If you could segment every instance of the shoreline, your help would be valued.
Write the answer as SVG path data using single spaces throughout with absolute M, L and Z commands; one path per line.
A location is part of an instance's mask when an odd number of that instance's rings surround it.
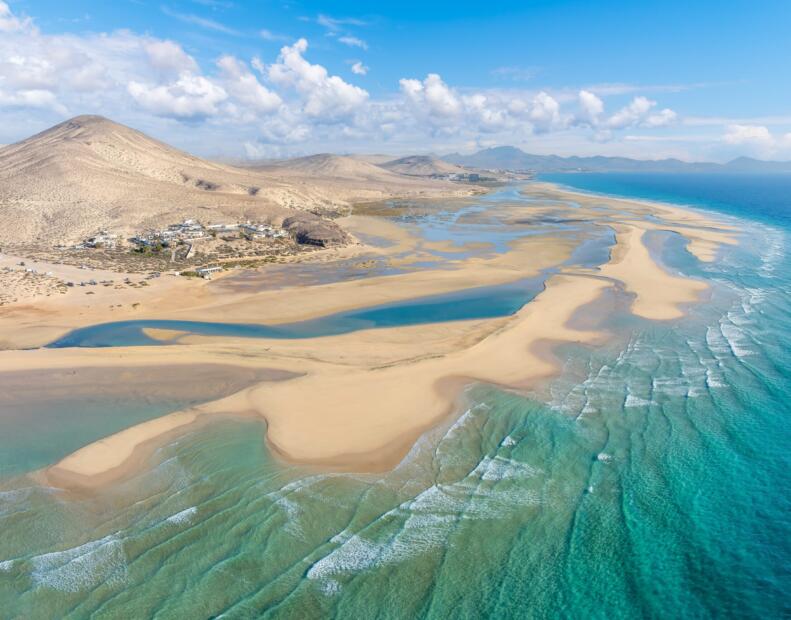
M 441 356 L 380 368 L 338 368 L 319 362 L 305 366 L 305 374 L 277 385 L 263 384 L 246 389 L 234 396 L 186 411 L 169 414 L 88 445 L 45 470 L 72 487 L 97 488 L 130 475 L 137 461 L 131 457 L 142 444 L 159 445 L 156 439 L 214 413 L 233 415 L 253 411 L 267 421 L 266 441 L 280 457 L 289 462 L 343 471 L 384 472 L 404 458 L 418 437 L 452 414 L 464 387 L 477 381 L 519 390 L 558 371 L 560 365 L 547 354 L 546 343 L 569 342 L 592 344 L 605 338 L 602 332 L 566 327 L 573 315 L 613 285 L 596 277 L 561 275 L 508 323 L 470 348 Z M 370 407 L 372 402 L 378 402 L 375 413 Z
M 0 352 L 0 365 L 30 368 L 86 364 L 175 363 L 188 355 L 191 361 L 221 361 L 301 373 L 298 377 L 276 384 L 260 384 L 246 389 L 218 408 L 220 401 L 201 406 L 197 419 L 179 411 L 88 445 L 47 469 L 55 475 L 72 473 L 83 477 L 83 486 L 98 488 L 111 481 L 110 470 L 126 476 L 141 465 L 133 455 L 137 446 L 156 443 L 156 438 L 189 426 L 209 414 L 260 414 L 267 422 L 266 443 L 285 461 L 349 471 L 386 471 L 402 459 L 419 436 L 452 414 L 465 385 L 480 382 L 518 390 L 554 375 L 559 367 L 554 351 L 558 343 L 596 344 L 606 338 L 601 330 L 571 327 L 571 320 L 608 290 L 625 290 L 630 296 L 631 313 L 652 320 L 672 320 L 684 315 L 683 306 L 698 300 L 708 285 L 702 281 L 670 273 L 651 256 L 642 239 L 648 230 L 675 229 L 696 246 L 695 256 L 704 261 L 722 244 L 737 242 L 735 232 L 671 206 L 660 223 L 645 221 L 646 206 L 618 199 L 617 210 L 603 216 L 597 205 L 517 207 L 508 211 L 508 218 L 560 211 L 615 230 L 615 243 L 605 264 L 597 268 L 562 268 L 547 279 L 545 289 L 511 317 L 359 331 L 337 336 L 291 340 L 227 338 L 185 335 L 172 345 L 102 349 L 68 349 Z M 246 294 L 235 294 L 219 303 L 207 292 L 185 311 L 163 310 L 156 319 L 192 312 L 205 321 L 219 316 L 224 322 L 241 322 L 253 312 L 273 318 L 301 316 L 328 314 L 327 308 L 356 308 L 424 294 L 448 292 L 482 284 L 518 280 L 570 258 L 573 241 L 553 232 L 512 241 L 506 253 L 446 261 L 451 267 Z M 399 251 L 415 249 L 415 234 L 400 228 L 392 236 Z M 393 223 L 374 219 L 371 228 L 392 232 Z M 551 190 L 554 201 L 578 197 L 571 192 Z M 114 446 L 115 461 L 106 459 L 107 446 Z M 366 216 L 352 216 L 364 227 Z M 387 256 L 387 247 L 372 251 Z M 551 191 L 542 185 L 537 193 Z

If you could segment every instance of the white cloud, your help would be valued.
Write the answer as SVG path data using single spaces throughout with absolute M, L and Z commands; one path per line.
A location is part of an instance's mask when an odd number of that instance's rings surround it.
M 457 118 L 462 111 L 461 101 L 442 79 L 439 75 L 431 73 L 422 81 L 415 79 L 401 79 L 400 84 L 402 92 L 418 114 L 430 117 L 436 120 L 443 122 Z
M 651 109 L 656 103 L 642 96 L 637 96 L 629 104 L 611 116 L 607 122 L 607 126 L 614 129 L 620 129 L 633 126 L 646 116 Z
M 270 65 L 268 73 L 270 81 L 279 87 L 293 89 L 300 95 L 304 112 L 309 116 L 327 121 L 346 116 L 362 106 L 369 99 L 369 94 L 364 90 L 346 82 L 338 76 L 330 76 L 324 66 L 309 63 L 303 56 L 309 45 L 305 39 L 299 39 L 294 45 L 282 47 L 276 63 Z
M 357 47 L 367 51 L 369 45 L 364 41 L 354 36 L 346 35 L 338 38 L 338 41 L 348 46 L 353 47 Z
M 251 66 L 261 75 L 265 75 L 266 71 L 266 66 L 260 58 L 256 56 L 252 58 L 251 62 Z
M 315 21 L 328 30 L 334 32 L 341 30 L 345 26 L 366 26 L 368 22 L 355 18 L 336 18 L 323 14 L 319 14 Z
M 655 114 L 651 114 L 652 109 L 656 106 L 656 102 L 643 96 L 637 96 L 626 106 L 611 116 L 606 122 L 606 126 L 611 129 L 621 129 L 638 126 L 651 127 L 661 127 L 672 123 L 676 120 L 677 116 L 675 112 L 669 109 L 664 109 Z
M 149 85 L 134 81 L 129 83 L 128 92 L 140 106 L 157 115 L 164 116 L 170 116 L 183 119 L 192 119 L 213 116 L 219 112 L 218 105 L 227 99 L 228 95 L 224 89 L 202 76 L 194 75 L 188 72 L 183 72 L 176 81 L 165 85 Z
M 607 140 L 606 149 L 623 143 L 621 131 L 640 128 L 650 137 L 677 120 L 676 113 L 640 95 L 615 112 L 607 112 L 607 97 L 588 88 L 582 91 L 503 88 L 475 89 L 455 87 L 433 72 L 420 79 L 407 77 L 390 86 L 395 91 L 373 99 L 366 90 L 330 73 L 326 67 L 308 60 L 308 43 L 304 38 L 282 48 L 276 57 L 241 58 L 223 53 L 215 63 L 202 65 L 176 42 L 126 31 L 82 35 L 41 33 L 30 19 L 17 16 L 0 0 L 0 111 L 7 120 L 0 129 L 0 142 L 22 138 L 17 120 L 23 118 L 25 127 L 48 124 L 58 115 L 98 112 L 120 121 L 163 128 L 162 138 L 190 135 L 176 123 L 157 121 L 156 117 L 201 124 L 206 140 L 235 145 L 264 143 L 285 149 L 294 143 L 328 150 L 381 140 L 383 149 L 405 145 L 435 145 L 557 143 L 561 134 L 588 146 L 595 140 Z M 363 24 L 358 19 L 321 17 L 319 21 L 337 40 L 351 36 L 345 29 Z M 349 61 L 351 74 L 364 77 L 369 69 L 359 60 Z M 718 143 L 738 147 L 739 134 L 735 129 Z M 779 134 L 771 144 L 787 144 Z M 265 30 L 264 39 L 279 36 Z M 731 123 L 757 126 L 765 123 Z
M 678 117 L 677 113 L 671 109 L 665 108 L 658 113 L 650 115 L 644 121 L 643 125 L 647 127 L 662 127 L 675 123 Z
M 173 74 L 177 75 L 185 71 L 193 72 L 198 70 L 197 64 L 193 58 L 184 52 L 180 45 L 168 40 L 161 41 L 155 40 L 144 45 L 151 66 L 165 74 Z
M 559 128 L 565 124 L 561 117 L 560 108 L 558 101 L 548 94 L 542 91 L 533 100 L 533 104 L 528 116 L 537 131 L 542 132 L 547 132 Z
M 0 0 L 0 32 L 13 32 L 25 30 L 32 27 L 32 21 L 28 18 L 20 18 L 15 16 L 6 2 Z
M 578 94 L 581 111 L 580 120 L 594 125 L 598 124 L 599 120 L 604 110 L 604 103 L 596 94 L 582 89 Z
M 352 73 L 363 76 L 368 74 L 369 67 L 365 66 L 361 61 L 357 61 L 352 64 L 351 69 Z
M 279 96 L 262 85 L 251 71 L 239 60 L 231 56 L 224 56 L 218 60 L 217 64 L 221 71 L 221 76 L 226 91 L 239 102 L 257 112 L 265 113 L 271 113 L 280 107 L 282 100 Z
M 34 90 L 25 90 L 14 93 L 6 93 L 0 90 L 0 107 L 17 108 L 41 108 L 50 109 L 60 114 L 67 114 L 68 110 L 61 104 L 57 100 L 54 94 L 50 91 L 33 89 Z
M 766 126 L 732 124 L 727 127 L 725 135 L 723 137 L 724 142 L 734 145 L 749 144 L 765 146 L 771 146 L 776 141 Z

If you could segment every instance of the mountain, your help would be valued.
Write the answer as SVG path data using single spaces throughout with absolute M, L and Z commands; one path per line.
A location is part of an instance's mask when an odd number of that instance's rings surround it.
M 396 158 L 392 155 L 384 154 L 347 154 L 348 157 L 358 160 L 367 162 L 372 164 L 377 165 L 391 161 Z
M 340 179 L 371 180 L 401 182 L 399 178 L 378 166 L 363 160 L 346 156 L 323 153 L 309 156 L 278 161 L 252 167 L 252 169 L 296 176 L 303 176 L 307 175 Z
M 99 116 L 78 116 L 18 143 L 0 149 L 0 239 L 5 244 L 40 242 L 48 244 L 75 242 L 103 228 L 129 235 L 145 227 L 174 222 L 186 217 L 217 218 L 246 216 L 260 218 L 289 215 L 278 210 L 278 202 L 259 191 L 267 184 L 271 193 L 278 185 L 249 172 L 200 159 L 147 136 L 142 133 Z
M 463 174 L 467 172 L 465 169 L 457 165 L 429 156 L 409 156 L 378 164 L 380 167 L 395 173 L 413 176 L 440 176 L 452 174 Z
M 750 157 L 740 157 L 727 163 L 722 166 L 725 172 L 742 172 L 765 173 L 791 173 L 791 162 L 773 161 L 758 160 Z
M 516 147 L 502 146 L 482 150 L 470 155 L 454 153 L 443 156 L 444 160 L 460 165 L 485 169 L 493 169 L 544 172 L 661 172 L 669 173 L 694 172 L 791 172 L 791 162 L 769 162 L 743 157 L 724 164 L 701 162 L 688 163 L 677 159 L 647 160 L 639 160 L 621 157 L 594 156 L 590 157 L 545 155 L 528 154 Z
M 270 222 L 279 225 L 287 218 L 308 221 L 323 213 L 338 213 L 354 202 L 404 196 L 468 193 L 449 183 L 411 178 L 392 173 L 367 162 L 341 156 L 321 155 L 250 167 L 235 166 L 203 160 L 101 116 L 78 116 L 15 144 L 0 148 L 0 246 L 4 248 L 18 246 L 72 244 L 104 229 L 127 237 L 146 228 L 157 227 L 190 218 L 211 222 L 247 219 Z
M 469 195 L 473 189 L 448 181 L 400 174 L 371 163 L 364 158 L 324 153 L 272 162 L 248 163 L 245 169 L 279 179 L 301 189 L 308 195 L 330 197 L 339 206 L 355 202 L 372 202 L 396 196 L 406 197 L 429 196 L 460 196 Z

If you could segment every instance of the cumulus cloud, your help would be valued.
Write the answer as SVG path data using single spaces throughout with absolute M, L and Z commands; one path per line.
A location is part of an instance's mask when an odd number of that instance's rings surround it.
M 588 123 L 592 125 L 597 125 L 604 110 L 604 102 L 595 94 L 585 90 L 581 90 L 578 95 L 580 108 L 580 120 Z
M 221 70 L 221 77 L 226 91 L 240 103 L 255 111 L 263 113 L 270 113 L 279 108 L 283 100 L 275 93 L 263 86 L 245 64 L 232 56 L 224 56 L 216 62 Z
M 462 108 L 461 101 L 442 79 L 439 75 L 431 73 L 424 80 L 412 79 L 400 79 L 401 91 L 416 112 L 442 122 L 452 120 L 460 115 Z
M 194 59 L 183 50 L 180 45 L 168 40 L 155 40 L 145 44 L 144 47 L 150 63 L 152 67 L 165 74 L 179 74 L 185 71 L 194 72 L 198 69 L 197 64 Z
M 764 158 L 777 157 L 787 158 L 791 157 L 791 132 L 785 133 L 778 132 L 774 134 L 766 125 L 752 124 L 743 124 L 735 123 L 727 125 L 721 139 L 731 153 L 742 153 Z
M 722 137 L 724 142 L 734 145 L 749 144 L 769 146 L 776 141 L 766 126 L 754 125 L 749 125 L 733 124 L 726 127 L 726 134 Z
M 55 96 L 52 92 L 45 90 L 34 89 L 30 90 L 19 91 L 15 93 L 6 93 L 0 89 L 0 107 L 17 108 L 43 108 L 50 109 L 61 114 L 67 114 L 67 108 L 58 102 Z
M 219 104 L 229 98 L 225 90 L 204 77 L 184 72 L 173 83 L 162 85 L 149 85 L 134 81 L 129 83 L 128 92 L 141 107 L 157 115 L 186 119 L 193 119 L 216 115 L 219 110 Z
M 361 61 L 355 61 L 351 66 L 351 71 L 356 75 L 363 75 L 361 76 L 367 75 L 368 71 L 369 71 L 369 67 L 365 66 Z
M 190 123 L 205 122 L 207 128 L 223 126 L 222 140 L 235 131 L 238 143 L 284 145 L 305 143 L 332 144 L 377 140 L 424 145 L 427 137 L 442 145 L 523 143 L 559 132 L 576 132 L 586 140 L 610 140 L 624 129 L 641 128 L 647 133 L 677 121 L 676 113 L 641 95 L 610 112 L 604 95 L 587 88 L 570 97 L 568 91 L 456 88 L 436 73 L 401 79 L 389 95 L 372 98 L 366 90 L 330 73 L 327 68 L 308 59 L 308 43 L 304 38 L 281 48 L 275 57 L 242 58 L 229 54 L 220 55 L 214 63 L 202 65 L 177 42 L 126 31 L 83 35 L 42 33 L 31 20 L 15 14 L 4 0 L 0 4 L 0 110 L 28 110 L 30 119 L 97 111 L 123 122 L 132 118 L 164 117 Z M 321 16 L 317 20 L 337 39 L 352 38 L 346 28 L 363 24 L 359 20 Z M 756 129 L 732 127 L 723 138 L 724 144 L 753 144 L 762 140 Z M 364 77 L 369 69 L 359 60 L 349 61 L 351 74 Z M 772 144 L 784 143 L 781 136 L 772 138 Z M 273 41 L 274 35 L 261 33 L 262 37 Z
M 657 103 L 643 96 L 637 96 L 626 106 L 611 116 L 606 123 L 607 127 L 613 129 L 621 129 L 638 126 L 653 127 L 659 127 L 667 125 L 675 121 L 677 116 L 675 112 L 669 109 L 664 109 L 657 113 L 650 113 Z
M 533 104 L 529 112 L 528 117 L 532 122 L 535 129 L 540 132 L 547 132 L 562 127 L 564 123 L 560 113 L 560 106 L 557 100 L 545 92 L 540 92 L 533 100 Z
M 24 30 L 29 28 L 33 25 L 29 18 L 20 18 L 14 15 L 6 2 L 0 0 L 0 32 L 12 32 Z
M 479 131 L 489 133 L 508 130 L 518 130 L 526 134 L 547 132 L 567 127 L 570 116 L 561 112 L 560 103 L 544 90 L 532 96 L 519 92 L 497 91 L 461 93 L 446 84 L 438 74 L 430 74 L 423 80 L 408 78 L 400 80 L 401 92 L 410 110 L 414 116 L 446 132 Z
M 325 120 L 346 116 L 362 106 L 369 99 L 369 94 L 363 89 L 348 83 L 338 76 L 330 76 L 323 66 L 309 63 L 303 56 L 308 48 L 308 43 L 304 38 L 298 40 L 294 45 L 283 47 L 276 62 L 269 67 L 268 76 L 272 83 L 282 88 L 293 89 L 301 96 L 304 113 L 312 117 L 319 117 Z

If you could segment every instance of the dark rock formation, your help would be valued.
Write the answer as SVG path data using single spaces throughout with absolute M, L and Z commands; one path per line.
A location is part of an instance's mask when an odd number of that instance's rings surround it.
M 350 241 L 347 233 L 336 223 L 319 217 L 311 213 L 304 212 L 287 218 L 283 222 L 282 227 L 287 230 L 295 238 L 298 243 L 326 247 L 342 245 Z

